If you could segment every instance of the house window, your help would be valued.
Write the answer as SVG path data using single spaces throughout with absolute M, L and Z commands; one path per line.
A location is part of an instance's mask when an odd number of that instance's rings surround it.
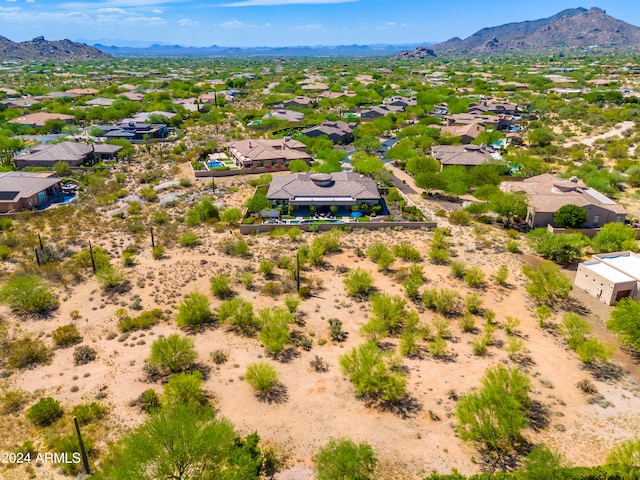
M 617 215 L 616 218 L 615 222 L 616 220 L 616 222 L 620 222 L 622 221 L 622 217 L 619 215 Z
M 595 215 L 593 219 L 593 226 L 597 226 L 599 223 L 600 217 L 599 215 Z

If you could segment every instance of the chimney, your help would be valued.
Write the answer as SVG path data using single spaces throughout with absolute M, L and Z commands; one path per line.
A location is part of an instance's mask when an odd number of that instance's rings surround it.
M 576 176 L 572 176 L 570 179 L 571 182 L 573 183 L 577 183 L 578 181 L 578 177 Z

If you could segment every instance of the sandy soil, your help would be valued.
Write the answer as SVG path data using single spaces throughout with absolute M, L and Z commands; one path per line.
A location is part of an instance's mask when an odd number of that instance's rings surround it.
M 242 337 L 217 324 L 193 336 L 202 363 L 212 368 L 205 385 L 221 415 L 230 419 L 242 435 L 257 431 L 264 442 L 282 452 L 285 471 L 279 480 L 310 478 L 313 454 L 332 436 L 370 442 L 381 460 L 376 478 L 416 480 L 432 472 L 449 472 L 453 467 L 466 474 L 481 471 L 476 450 L 455 436 L 455 397 L 477 387 L 486 368 L 501 362 L 514 366 L 503 347 L 507 337 L 502 328 L 496 332 L 497 343 L 485 357 L 474 356 L 470 342 L 481 334 L 463 333 L 455 320 L 451 322 L 450 360 L 437 362 L 425 353 L 421 358 L 403 360 L 408 374 L 408 389 L 417 408 L 403 414 L 373 409 L 355 397 L 353 388 L 340 371 L 338 357 L 364 341 L 359 331 L 371 313 L 368 303 L 358 303 L 345 294 L 339 267 L 360 267 L 372 272 L 378 292 L 402 295 L 402 288 L 391 274 L 381 274 L 372 262 L 355 254 L 356 246 L 364 250 L 377 239 L 389 245 L 407 241 L 416 246 L 425 257 L 432 233 L 420 231 L 350 232 L 341 237 L 342 252 L 328 257 L 326 268 L 306 270 L 304 277 L 322 279 L 323 288 L 301 304 L 305 326 L 295 327 L 314 340 L 311 351 L 298 350 L 288 363 L 267 357 L 258 339 Z M 226 256 L 220 252 L 219 242 L 233 234 L 203 227 L 198 230 L 202 244 L 194 249 L 170 248 L 166 259 L 152 260 L 147 240 L 135 266 L 126 270 L 133 289 L 121 296 L 104 296 L 93 278 L 62 292 L 63 301 L 58 311 L 48 319 L 20 321 L 20 329 L 45 336 L 57 327 L 71 322 L 69 313 L 77 309 L 82 315 L 75 323 L 87 344 L 97 349 L 99 359 L 84 366 L 73 366 L 72 349 L 57 350 L 52 364 L 17 373 L 2 382 L 2 390 L 21 388 L 27 391 L 55 397 L 68 407 L 93 400 L 102 391 L 110 408 L 111 435 L 96 442 L 101 451 L 123 431 L 140 423 L 145 415 L 128 403 L 149 387 L 161 392 L 161 385 L 149 383 L 143 378 L 143 363 L 155 338 L 181 331 L 174 325 L 175 310 L 183 295 L 196 291 L 207 293 L 214 308 L 221 302 L 209 293 L 209 277 L 224 272 L 233 274 L 250 266 L 255 269 L 257 286 L 266 280 L 256 271 L 260 258 L 290 255 L 300 244 L 264 236 L 246 236 L 253 256 L 247 260 Z M 555 447 L 576 465 L 599 465 L 615 442 L 633 437 L 640 429 L 639 370 L 622 351 L 615 359 L 634 371 L 611 381 L 596 380 L 559 337 L 539 328 L 523 286 L 526 281 L 520 271 L 527 257 L 504 252 L 505 234 L 488 227 L 452 227 L 452 252 L 468 266 L 480 265 L 488 278 L 486 289 L 473 290 L 451 276 L 448 266 L 434 266 L 423 260 L 426 287 L 456 288 L 462 298 L 474 290 L 483 296 L 485 307 L 496 311 L 496 322 L 503 324 L 507 315 L 519 318 L 518 336 L 523 340 L 530 362 L 522 367 L 532 376 L 533 398 L 545 407 L 547 427 L 539 430 L 527 429 L 527 439 Z M 273 363 L 286 389 L 286 402 L 269 404 L 259 401 L 242 378 L 247 365 L 260 359 Z M 168 312 L 170 320 L 147 331 L 133 333 L 126 339 L 119 337 L 115 309 L 130 305 L 137 294 L 144 308 L 160 307 Z M 253 303 L 255 310 L 283 305 L 283 296 L 273 299 L 235 284 L 235 293 Z M 575 383 L 589 378 L 611 406 L 590 405 Z M 342 344 L 330 341 L 328 318 L 341 318 L 349 337 Z M 120 234 L 95 241 L 117 255 L 133 238 Z M 594 313 L 586 316 L 601 328 L 596 333 L 613 342 L 601 325 L 609 312 L 595 304 L 586 306 Z M 507 287 L 496 286 L 489 278 L 503 264 L 510 271 Z M 314 373 L 308 363 L 318 354 L 330 366 L 327 373 Z M 209 353 L 221 348 L 231 355 L 227 363 L 216 367 Z M 437 316 L 415 304 L 408 307 L 418 309 L 421 321 L 431 325 Z M 246 189 L 224 198 L 232 206 L 246 198 Z M 8 436 L 1 443 L 4 451 L 25 440 Z M 393 271 L 409 264 L 396 261 Z M 5 475 L 25 474 L 15 468 Z M 302 241 L 311 241 L 313 234 L 306 234 Z M 107 340 L 108 333 L 118 333 L 117 337 Z M 397 339 L 389 339 L 390 348 L 397 344 Z

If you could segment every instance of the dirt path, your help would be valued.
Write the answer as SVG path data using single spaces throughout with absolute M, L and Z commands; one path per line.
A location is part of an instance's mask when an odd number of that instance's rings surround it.
M 632 129 L 634 125 L 635 125 L 633 121 L 624 121 L 611 130 L 602 134 L 591 137 L 586 138 L 579 141 L 573 141 L 564 143 L 562 147 L 567 148 L 581 143 L 587 146 L 591 147 L 597 140 L 604 139 L 616 136 L 622 136 L 628 131 Z

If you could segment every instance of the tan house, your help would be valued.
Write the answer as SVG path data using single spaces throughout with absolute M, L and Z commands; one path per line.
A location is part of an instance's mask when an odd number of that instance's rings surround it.
M 439 161 L 443 168 L 454 165 L 459 165 L 468 168 L 488 163 L 494 160 L 499 160 L 500 156 L 491 149 L 483 145 L 434 145 L 431 149 L 431 153 L 434 158 Z
M 479 136 L 479 134 L 486 130 L 485 127 L 477 123 L 472 123 L 467 125 L 457 125 L 445 126 L 440 129 L 442 133 L 448 133 L 456 137 L 461 137 L 461 144 L 469 144 Z
M 325 135 L 335 144 L 341 144 L 345 145 L 350 143 L 353 139 L 353 130 L 355 127 L 355 123 L 347 124 L 346 122 L 338 121 L 325 121 L 320 125 L 308 128 L 301 131 L 300 133 L 309 137 L 316 137 Z
M 21 169 L 29 167 L 52 167 L 58 162 L 62 162 L 66 163 L 71 167 L 76 167 L 85 164 L 93 163 L 97 160 L 104 159 L 108 160 L 115 158 L 118 152 L 122 150 L 122 146 L 107 144 L 98 144 L 90 145 L 85 143 L 75 142 L 63 142 L 56 144 L 43 144 L 33 147 L 27 152 L 20 153 L 14 158 L 14 162 L 17 168 Z
M 278 165 L 287 165 L 290 161 L 298 159 L 311 164 L 312 157 L 306 153 L 306 145 L 299 141 L 286 137 L 283 139 L 254 139 L 235 141 L 227 144 L 227 148 L 230 158 L 233 159 L 237 166 L 241 168 L 264 167 Z
M 543 227 L 548 225 L 556 226 L 554 222 L 554 214 L 562 207 L 570 204 L 582 207 L 587 211 L 587 220 L 583 228 L 597 228 L 612 222 L 624 222 L 627 213 L 625 208 L 594 189 L 588 187 L 576 177 L 569 179 L 562 179 L 549 174 L 543 174 L 517 182 L 504 182 L 500 185 L 500 189 L 506 192 L 522 192 L 528 196 L 529 210 L 527 216 L 527 222 L 532 228 Z
M 72 123 L 75 117 L 71 115 L 61 114 L 57 114 L 42 112 L 29 114 L 9 120 L 7 123 L 22 125 L 33 127 L 43 127 L 47 121 L 54 120 L 61 120 L 68 124 Z
M 55 172 L 4 172 L 0 174 L 0 213 L 9 213 L 27 209 L 43 208 L 54 198 L 60 197 L 62 191 L 61 180 Z
M 623 298 L 629 297 L 636 300 L 639 298 L 640 286 L 640 257 L 632 252 L 618 252 L 605 254 L 593 255 L 592 260 L 581 263 L 578 267 L 574 283 L 579 288 L 607 305 L 612 305 Z

